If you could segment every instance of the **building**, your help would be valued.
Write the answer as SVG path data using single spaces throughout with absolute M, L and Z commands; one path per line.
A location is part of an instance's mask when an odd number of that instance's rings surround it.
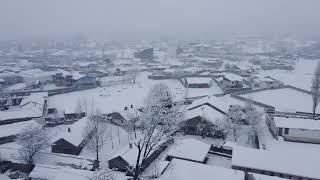
M 0 125 L 9 124 L 23 121 L 27 121 L 35 118 L 39 118 L 43 116 L 47 113 L 47 101 L 48 93 L 46 92 L 40 92 L 36 93 L 32 93 L 28 96 L 24 97 L 21 101 L 18 107 L 13 108 L 8 110 L 0 111 Z
M 277 137 L 281 136 L 284 140 L 289 141 L 301 142 L 308 143 L 320 143 L 320 122 L 317 120 L 306 119 L 298 118 L 276 117 L 272 117 L 267 116 L 266 120 L 269 127 L 273 134 Z
M 189 138 L 189 139 L 178 140 L 173 144 L 169 147 L 167 154 L 166 160 L 171 161 L 174 159 L 178 159 L 195 162 L 205 164 L 208 158 L 207 156 L 212 146 L 212 145 L 193 139 Z
M 221 85 L 225 88 L 242 88 L 243 86 L 243 77 L 240 76 L 236 74 L 231 73 L 227 73 L 227 75 L 226 73 L 220 82 Z
M 81 151 L 86 144 L 87 140 L 92 137 L 91 136 L 93 132 L 89 133 L 88 136 L 85 137 L 83 133 L 86 132 L 87 123 L 88 119 L 89 118 L 85 117 L 80 119 L 74 123 L 66 127 L 59 135 L 51 146 L 51 151 L 54 153 L 58 153 L 75 155 L 79 155 Z
M 62 70 L 58 69 L 60 70 L 57 70 L 55 75 L 53 75 L 53 82 L 58 86 L 76 87 L 80 88 L 85 87 L 95 87 L 97 83 L 96 84 L 96 79 L 95 77 L 79 73 L 80 72 L 71 72 Z
M 134 53 L 134 58 L 138 58 L 142 60 L 143 61 L 148 61 L 153 60 L 154 56 L 154 49 L 152 48 L 147 48 L 149 49 L 145 49 Z
M 320 179 L 320 172 L 316 162 L 320 162 L 320 157 L 317 152 L 312 151 L 308 152 L 307 150 L 303 153 L 296 151 L 288 149 L 284 150 L 280 150 L 280 149 L 276 151 L 272 150 L 262 150 L 250 148 L 241 147 L 237 146 L 238 147 L 233 147 L 232 162 L 232 168 L 236 170 L 241 170 L 247 172 L 266 175 L 271 176 L 276 176 L 285 178 L 290 179 L 318 180 Z
M 221 112 L 206 104 L 205 104 L 198 107 L 188 110 L 185 115 L 185 119 L 183 122 L 183 129 L 184 133 L 191 135 L 199 135 L 213 136 L 218 136 L 220 135 L 216 134 L 210 130 L 210 127 L 215 125 L 221 121 L 225 116 L 225 114 Z
M 187 77 L 185 78 L 184 79 L 184 83 L 187 88 L 207 88 L 211 87 L 213 82 L 212 78 L 208 77 Z
M 244 180 L 245 176 L 244 172 L 231 169 L 216 167 L 203 164 L 194 162 L 186 161 L 178 159 L 173 159 L 164 169 L 159 179 L 164 180 L 197 180 L 195 179 L 204 180 Z

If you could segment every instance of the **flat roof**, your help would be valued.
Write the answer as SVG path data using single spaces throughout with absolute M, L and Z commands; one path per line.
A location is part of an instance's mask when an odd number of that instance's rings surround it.
M 204 161 L 210 149 L 211 145 L 191 138 L 187 138 L 189 139 L 177 140 L 176 141 L 176 142 L 170 146 L 167 155 L 169 156 L 186 159 L 200 162 Z
M 199 163 L 188 161 L 176 159 L 173 159 L 159 179 L 164 180 L 193 180 L 197 179 L 206 180 L 243 180 L 244 178 L 244 172 L 225 168 L 211 166 Z
M 320 157 L 318 153 L 312 152 L 304 153 L 306 152 L 296 152 L 288 150 L 284 151 L 273 151 L 261 150 L 250 148 L 241 147 L 237 146 L 238 147 L 233 147 L 232 166 L 242 167 L 247 168 L 274 172 L 303 177 L 309 178 L 320 179 L 320 170 L 317 165 L 320 161 Z
M 316 120 L 306 119 L 298 118 L 294 118 L 278 117 L 274 117 L 274 122 L 275 120 L 276 127 L 287 128 L 299 129 L 316 130 L 320 130 L 320 121 Z

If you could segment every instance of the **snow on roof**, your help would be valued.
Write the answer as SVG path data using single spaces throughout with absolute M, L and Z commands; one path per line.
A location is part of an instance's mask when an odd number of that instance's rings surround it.
M 189 139 L 178 140 L 173 144 L 170 147 L 167 154 L 169 156 L 186 159 L 194 161 L 198 161 L 200 162 L 204 161 L 211 147 L 211 145 L 194 139 L 189 138 Z
M 60 69 L 58 69 L 57 68 L 56 73 L 60 73 L 64 76 L 71 75 L 74 80 L 78 80 L 83 77 L 87 75 L 83 74 L 82 74 L 76 71 L 71 72 Z
M 15 84 L 6 88 L 6 89 L 10 91 L 15 90 L 20 90 L 25 88 L 29 86 L 25 83 L 18 83 L 16 84 Z
M 39 92 L 37 93 L 33 93 L 28 96 L 29 97 L 24 98 L 20 104 L 20 106 L 19 108 L 2 111 L 0 111 L 0 121 L 2 120 L 17 119 L 26 118 L 30 118 L 41 117 L 43 113 L 44 100 L 48 95 L 48 93 L 46 92 Z
M 22 106 L 30 102 L 36 103 L 41 105 L 45 105 L 44 104 L 45 99 L 48 97 L 48 92 L 35 92 L 37 93 L 32 93 L 21 101 L 20 106 Z
M 91 171 L 76 169 L 68 168 L 60 166 L 49 165 L 43 164 L 37 164 L 33 169 L 29 175 L 30 178 L 35 179 L 57 180 L 71 180 L 75 179 L 79 180 L 82 179 L 86 180 L 90 178 L 93 174 L 93 172 Z
M 215 124 L 218 121 L 224 118 L 225 116 L 224 114 L 211 107 L 207 105 L 202 105 L 202 106 L 189 110 L 185 113 L 185 120 L 191 119 L 196 117 L 199 116 Z
M 197 179 L 206 180 L 243 180 L 244 178 L 244 174 L 242 171 L 238 171 L 230 169 L 211 166 L 199 163 L 181 160 L 177 159 L 173 159 L 168 166 L 163 174 L 161 175 L 159 179 L 162 180 L 193 180 Z
M 254 180 L 286 180 L 288 179 L 278 177 L 276 176 L 271 176 L 259 174 L 253 173 L 249 173 L 250 176 L 251 174 L 254 178 Z
M 229 111 L 230 105 L 229 105 L 224 101 L 217 97 L 213 96 L 208 96 L 204 97 L 200 99 L 193 101 L 191 105 L 189 105 L 188 109 L 189 109 L 202 105 L 206 103 L 210 104 L 226 113 Z
M 84 139 L 85 138 L 83 134 L 84 130 L 86 127 L 88 119 L 89 118 L 85 117 L 80 119 L 74 123 L 68 126 L 65 127 L 67 127 L 65 130 L 57 140 L 62 139 L 63 139 L 76 146 L 79 146 Z M 68 132 L 68 128 L 70 128 L 71 132 Z
M 207 77 L 187 77 L 185 78 L 187 83 L 190 84 L 211 84 L 213 80 L 211 78 Z
M 55 74 L 55 72 L 53 71 L 44 71 L 40 69 L 29 69 L 27 70 L 26 70 L 19 72 L 19 76 L 20 75 L 23 77 L 35 77 L 50 76 Z
M 19 134 L 22 129 L 29 126 L 29 125 L 34 126 L 40 125 L 35 121 L 33 120 L 29 120 L 31 121 L 26 121 L 15 123 L 5 125 L 1 125 L 0 128 L 0 137 L 5 137 L 13 135 L 15 135 Z
M 231 81 L 242 81 L 243 79 L 244 78 L 236 74 L 230 73 L 226 73 L 224 77 L 225 78 Z
M 320 130 L 320 121 L 307 119 L 295 118 L 278 117 L 274 117 L 274 122 L 275 120 L 276 127 L 287 128 L 301 129 L 314 130 Z
M 320 157 L 317 153 L 311 152 L 306 153 L 290 151 L 291 150 L 281 151 L 274 151 L 260 150 L 251 148 L 239 147 L 233 147 L 232 166 L 242 167 L 268 171 L 287 174 L 297 176 L 309 178 L 320 179 L 320 171 L 316 169 L 315 164 L 320 161 Z
M 75 80 L 78 80 L 86 76 L 87 75 L 82 74 L 78 72 L 73 72 L 72 74 L 72 78 Z

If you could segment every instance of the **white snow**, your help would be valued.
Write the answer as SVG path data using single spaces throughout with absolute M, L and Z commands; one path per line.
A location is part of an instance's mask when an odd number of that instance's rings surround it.
M 230 105 L 229 105 L 224 101 L 220 98 L 213 96 L 206 96 L 208 97 L 204 97 L 200 99 L 193 101 L 191 105 L 189 105 L 188 109 L 189 109 L 202 105 L 206 103 L 210 104 L 215 107 L 226 113 L 229 111 Z

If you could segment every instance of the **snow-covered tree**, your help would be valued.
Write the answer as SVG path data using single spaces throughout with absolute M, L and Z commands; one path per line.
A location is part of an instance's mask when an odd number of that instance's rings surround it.
M 114 174 L 112 170 L 108 169 L 103 169 L 105 170 L 101 170 L 95 171 L 93 175 L 90 179 L 91 180 L 115 180 Z
M 316 110 L 316 109 L 320 101 L 320 62 L 318 63 L 313 76 L 311 89 L 313 105 L 312 107 L 313 117 L 315 120 Z
M 224 122 L 224 128 L 228 133 L 229 135 L 230 131 L 233 135 L 235 142 L 237 141 L 237 137 L 239 136 L 239 131 L 241 128 L 242 121 L 243 117 L 243 112 L 241 107 L 239 106 L 237 106 L 233 108 L 228 112 Z
M 41 150 L 43 150 L 49 146 L 49 143 L 48 143 L 50 139 L 46 131 L 39 126 L 34 126 L 30 125 L 22 129 L 22 130 L 17 136 L 16 142 L 23 147 L 19 150 L 19 159 L 27 163 L 32 164 L 35 162 L 35 158 Z
M 107 138 L 107 125 L 103 118 L 99 112 L 94 113 L 96 114 L 90 116 L 88 119 L 86 127 L 84 132 L 84 136 L 86 137 L 91 136 L 91 139 L 88 141 L 87 146 L 90 150 L 94 152 L 96 156 L 96 161 L 99 162 L 99 153 L 101 150 L 101 149 L 106 142 Z
M 155 150 L 165 141 L 169 139 L 173 132 L 177 129 L 177 125 L 182 113 L 179 105 L 173 102 L 173 97 L 169 88 L 166 84 L 161 83 L 153 86 L 150 91 L 145 100 L 145 104 L 142 111 L 139 116 L 140 121 L 142 121 L 142 134 L 135 140 L 134 145 L 138 151 L 136 159 L 136 163 L 133 172 L 133 179 L 137 180 L 142 172 L 142 165 L 150 154 Z
M 244 108 L 244 118 L 246 121 L 250 129 L 249 130 L 248 138 L 248 142 L 254 140 L 255 136 L 259 136 L 259 134 L 261 131 L 261 125 L 262 117 L 262 113 L 256 110 L 255 106 L 251 103 L 246 103 L 245 107 Z
M 131 111 L 127 113 L 127 116 L 129 119 L 128 123 L 126 124 L 125 125 L 126 130 L 130 133 L 128 134 L 134 134 L 134 138 L 137 138 L 137 131 L 139 118 L 140 112 L 139 110 L 133 110 L 135 111 Z

